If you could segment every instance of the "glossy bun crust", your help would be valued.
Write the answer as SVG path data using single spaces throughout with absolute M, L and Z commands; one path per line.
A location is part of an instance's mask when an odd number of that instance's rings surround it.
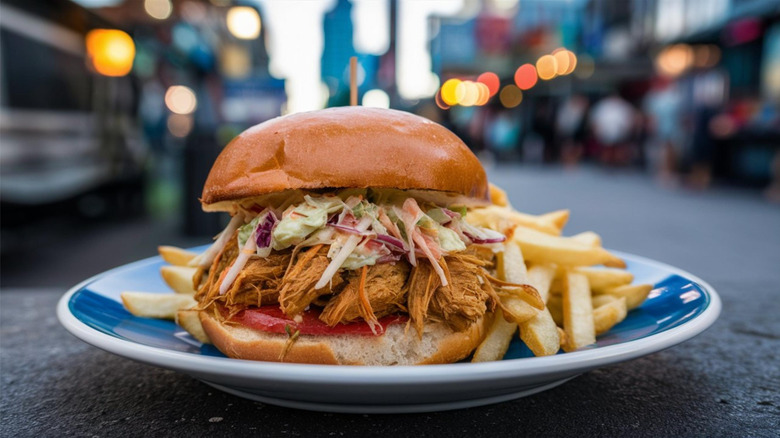
M 387 188 L 441 191 L 486 201 L 489 196 L 486 174 L 477 158 L 461 140 L 447 129 L 425 118 L 401 111 L 361 107 L 338 107 L 317 111 L 294 114 L 273 119 L 246 130 L 227 145 L 215 162 L 205 184 L 201 200 L 205 209 L 210 204 L 247 198 L 293 189 L 358 188 Z

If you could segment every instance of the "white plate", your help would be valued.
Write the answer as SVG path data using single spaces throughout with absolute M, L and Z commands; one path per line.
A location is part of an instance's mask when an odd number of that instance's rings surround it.
M 188 374 L 214 387 L 235 395 L 276 405 L 320 411 L 362 413 L 398 413 L 435 411 L 470 407 L 506 401 L 549 389 L 592 369 L 640 357 L 672 346 L 694 337 L 712 324 L 720 314 L 721 302 L 714 289 L 693 275 L 673 267 L 641 257 L 615 252 L 626 260 L 637 282 L 656 284 L 647 301 L 607 334 L 600 336 L 596 345 L 584 350 L 547 357 L 531 357 L 526 347 L 516 339 L 504 360 L 490 363 L 459 363 L 444 365 L 389 367 L 338 366 L 270 363 L 228 359 L 211 346 L 201 345 L 171 322 L 134 317 L 124 310 L 118 295 L 125 290 L 167 291 L 159 276 L 159 268 L 164 263 L 157 256 L 108 271 L 85 281 L 68 291 L 58 303 L 58 317 L 67 330 L 84 341 L 112 353 L 141 362 Z

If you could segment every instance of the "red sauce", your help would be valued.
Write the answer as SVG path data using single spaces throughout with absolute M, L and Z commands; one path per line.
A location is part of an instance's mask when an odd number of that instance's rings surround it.
M 301 314 L 302 322 L 297 322 L 285 315 L 279 307 L 275 305 L 249 308 L 236 314 L 230 321 L 255 329 L 273 333 L 283 334 L 287 333 L 285 327 L 289 327 L 290 334 L 298 331 L 304 335 L 345 335 L 343 334 L 370 336 L 374 335 L 367 323 L 361 320 L 356 322 L 346 324 L 340 323 L 332 327 L 323 322 L 319 319 L 320 309 L 311 308 Z M 389 315 L 377 320 L 382 328 L 382 332 L 391 324 L 405 323 L 409 317 L 401 315 Z

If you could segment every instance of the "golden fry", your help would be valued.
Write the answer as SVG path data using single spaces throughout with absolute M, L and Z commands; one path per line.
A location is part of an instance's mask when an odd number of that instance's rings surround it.
M 563 309 L 564 329 L 566 333 L 568 341 L 564 349 L 567 351 L 572 351 L 591 344 L 595 343 L 595 332 L 591 299 L 591 295 L 587 277 L 581 274 L 573 272 L 568 272 L 564 278 L 563 301 Z
M 579 267 L 574 269 L 575 272 L 583 274 L 587 277 L 591 288 L 595 292 L 602 291 L 629 284 L 633 281 L 633 274 L 625 270 L 609 268 Z
M 517 329 L 517 323 L 507 321 L 503 318 L 496 316 L 493 321 L 484 340 L 479 346 L 473 355 L 472 362 L 482 362 L 499 360 L 503 358 L 508 348 L 512 338 Z
M 601 264 L 610 264 L 614 265 L 623 264 L 622 260 L 602 248 L 589 246 L 570 238 L 549 235 L 529 228 L 516 227 L 512 240 L 519 245 L 526 260 L 532 263 L 545 264 L 554 264 L 566 266 L 589 266 Z
M 591 247 L 601 247 L 602 245 L 601 237 L 594 232 L 590 231 L 586 231 L 572 236 L 570 238 Z
M 136 316 L 143 317 L 165 319 L 174 319 L 178 310 L 194 307 L 197 303 L 191 296 L 180 294 L 165 294 L 141 292 L 122 292 L 120 296 L 125 307 L 130 313 Z
M 615 325 L 625 319 L 627 312 L 626 301 L 624 297 L 621 297 L 594 309 L 593 313 L 594 325 L 596 336 L 607 332 Z
M 203 329 L 197 310 L 185 309 L 187 310 L 179 310 L 176 314 L 175 322 L 196 339 L 201 342 L 206 344 L 210 344 L 212 343 L 210 339 Z
M 190 261 L 197 256 L 197 254 L 174 246 L 158 246 L 158 251 L 163 260 L 175 266 L 187 266 Z
M 194 295 L 196 291 L 195 291 L 193 283 L 193 278 L 198 268 L 181 266 L 163 266 L 160 270 L 162 277 L 168 286 L 177 293 L 181 294 Z
M 508 208 L 497 206 L 490 206 L 488 207 L 475 209 L 468 212 L 466 219 L 469 223 L 503 232 L 516 226 L 522 226 L 536 230 L 540 232 L 556 236 L 561 234 L 561 228 L 553 221 L 561 219 L 557 216 L 536 216 L 517 212 Z
M 631 310 L 640 306 L 648 296 L 650 291 L 654 288 L 649 284 L 638 284 L 636 285 L 626 285 L 602 291 L 603 293 L 619 297 L 624 297 L 626 301 L 627 310 Z

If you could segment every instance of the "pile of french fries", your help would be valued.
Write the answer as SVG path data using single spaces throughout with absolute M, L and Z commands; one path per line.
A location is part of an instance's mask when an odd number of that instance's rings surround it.
M 528 215 L 515 211 L 507 204 L 505 195 L 497 188 L 491 186 L 491 197 L 500 204 L 470 211 L 466 218 L 472 224 L 493 229 L 505 233 L 508 237 L 502 252 L 498 254 L 497 273 L 500 279 L 513 284 L 531 284 L 539 295 L 523 293 L 501 295 L 504 317 L 495 317 L 485 339 L 473 356 L 472 362 L 494 361 L 503 358 L 515 333 L 519 330 L 519 337 L 536 356 L 554 355 L 561 349 L 570 352 L 595 343 L 598 335 L 605 333 L 626 317 L 628 311 L 638 307 L 647 297 L 653 286 L 648 284 L 633 284 L 633 275 L 625 269 L 625 262 L 602 247 L 600 237 L 591 231 L 568 237 L 560 236 L 570 214 L 566 209 L 538 216 Z M 538 307 L 538 298 L 545 304 Z
M 519 337 L 536 356 L 554 355 L 561 349 L 568 352 L 593 344 L 598 335 L 605 333 L 626 317 L 628 311 L 641 305 L 653 287 L 648 284 L 633 284 L 633 275 L 625 269 L 625 262 L 602 247 L 600 237 L 591 231 L 568 237 L 560 236 L 569 216 L 567 209 L 537 216 L 517 212 L 507 203 L 505 192 L 491 185 L 491 195 L 496 205 L 470 211 L 466 218 L 472 224 L 496 230 L 509 236 L 497 258 L 497 275 L 499 279 L 514 285 L 530 285 L 534 287 L 518 288 L 506 287 L 500 296 L 505 317 L 495 317 L 485 339 L 473 356 L 473 362 L 495 361 L 503 358 L 515 333 L 519 332 Z M 201 325 L 195 305 L 193 281 L 198 269 L 187 265 L 197 254 L 172 246 L 160 246 L 159 253 L 169 265 L 161 267 L 161 277 L 176 294 L 163 294 L 143 292 L 122 292 L 121 297 L 124 305 L 133 315 L 153 318 L 172 319 L 200 342 L 211 343 Z
M 165 294 L 127 291 L 121 293 L 121 299 L 126 309 L 132 314 L 136 316 L 161 319 L 172 319 L 201 343 L 212 343 L 203 329 L 197 311 L 192 309 L 198 304 L 194 298 L 195 292 L 193 279 L 198 269 L 187 265 L 197 254 L 180 248 L 169 246 L 161 246 L 157 248 L 163 260 L 170 264 L 160 268 L 161 277 L 176 294 Z

